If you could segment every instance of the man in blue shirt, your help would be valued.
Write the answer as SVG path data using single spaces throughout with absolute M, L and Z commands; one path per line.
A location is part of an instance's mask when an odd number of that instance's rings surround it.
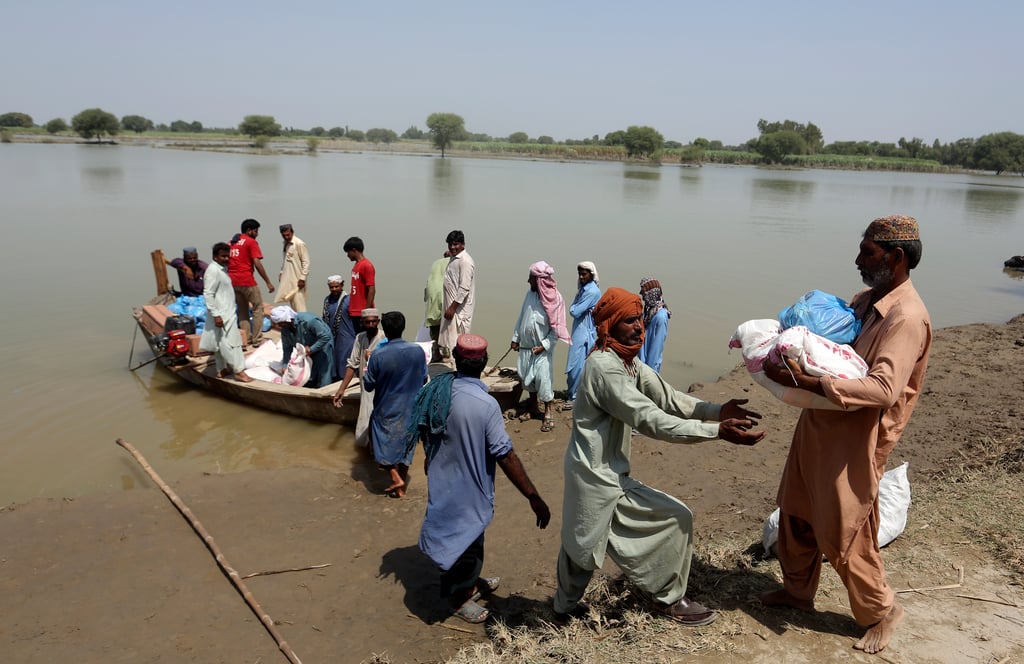
M 484 532 L 494 516 L 494 478 L 497 465 L 528 500 L 539 528 L 545 528 L 550 519 L 550 511 L 531 481 L 513 449 L 498 405 L 480 378 L 487 361 L 487 341 L 479 335 L 463 334 L 458 337 L 453 354 L 457 372 L 437 376 L 417 395 L 409 446 L 413 449 L 421 436 L 424 442 L 428 483 L 428 503 L 419 541 L 419 548 L 441 568 L 441 595 L 447 598 L 452 614 L 470 623 L 482 623 L 491 614 L 475 601 L 498 588 L 499 577 L 481 578 L 484 553 Z

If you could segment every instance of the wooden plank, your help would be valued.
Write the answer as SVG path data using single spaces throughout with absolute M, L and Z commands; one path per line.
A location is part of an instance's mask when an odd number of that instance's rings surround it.
M 167 273 L 163 251 L 158 249 L 151 252 L 151 257 L 157 289 L 157 296 L 163 295 L 170 292 L 170 285 Z

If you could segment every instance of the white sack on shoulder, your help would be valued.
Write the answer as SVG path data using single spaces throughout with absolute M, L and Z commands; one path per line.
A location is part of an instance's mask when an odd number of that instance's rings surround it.
M 878 533 L 878 542 L 880 547 L 885 547 L 893 541 L 905 530 L 908 512 L 911 501 L 911 489 L 907 475 L 909 463 L 905 463 L 884 473 L 879 485 L 879 493 L 878 497 L 880 518 Z M 762 540 L 765 556 L 774 555 L 778 537 L 780 510 L 776 509 L 765 520 L 763 527 Z

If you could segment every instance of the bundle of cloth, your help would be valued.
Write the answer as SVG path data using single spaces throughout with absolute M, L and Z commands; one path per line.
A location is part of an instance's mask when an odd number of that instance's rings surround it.
M 862 378 L 867 375 L 868 367 L 864 361 L 849 345 L 836 343 L 811 331 L 808 327 L 800 325 L 786 328 L 776 319 L 757 319 L 745 322 L 739 326 L 729 341 L 729 347 L 741 349 L 745 364 L 754 381 L 765 388 L 774 396 L 785 403 L 801 408 L 840 410 L 855 410 L 856 408 L 845 409 L 831 402 L 825 397 L 808 391 L 782 385 L 771 380 L 764 374 L 763 364 L 770 355 L 775 362 L 784 357 L 791 358 L 798 362 L 804 371 L 815 376 L 831 376 L 837 378 Z

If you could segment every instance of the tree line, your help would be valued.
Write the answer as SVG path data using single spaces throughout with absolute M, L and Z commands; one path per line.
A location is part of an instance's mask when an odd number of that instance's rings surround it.
M 944 145 L 936 138 L 930 145 L 920 138 L 901 138 L 895 143 L 872 141 L 837 141 L 826 145 L 822 130 L 812 122 L 758 120 L 758 136 L 738 146 L 726 146 L 720 141 L 698 137 L 686 144 L 666 139 L 653 127 L 636 125 L 606 133 L 603 138 L 596 134 L 589 137 L 559 141 L 545 134 L 532 139 L 526 132 L 516 131 L 503 138 L 467 131 L 464 119 L 455 113 L 432 113 L 426 120 L 426 132 L 413 125 L 400 134 L 388 128 L 352 129 L 336 125 L 328 129 L 318 125 L 307 130 L 281 126 L 271 115 L 247 115 L 237 127 L 207 129 L 198 121 L 176 120 L 168 124 L 158 124 L 141 115 L 127 115 L 120 118 L 98 108 L 84 110 L 73 117 L 70 126 L 60 117 L 43 124 L 45 131 L 55 134 L 71 130 L 88 140 L 130 131 L 139 134 L 149 131 L 201 133 L 205 131 L 249 136 L 263 146 L 270 137 L 324 137 L 388 144 L 401 140 L 429 140 L 445 155 L 455 142 L 583 146 L 620 147 L 628 158 L 658 160 L 665 150 L 671 151 L 683 161 L 702 161 L 707 151 L 749 153 L 758 156 L 759 161 L 771 164 L 789 163 L 795 157 L 810 155 L 841 155 L 869 160 L 873 158 L 918 160 L 954 168 L 975 169 L 1024 174 L 1024 136 L 1008 131 L 989 134 L 976 138 L 962 138 Z M 33 128 L 35 124 L 31 115 L 19 112 L 0 114 L 0 132 L 6 128 Z

